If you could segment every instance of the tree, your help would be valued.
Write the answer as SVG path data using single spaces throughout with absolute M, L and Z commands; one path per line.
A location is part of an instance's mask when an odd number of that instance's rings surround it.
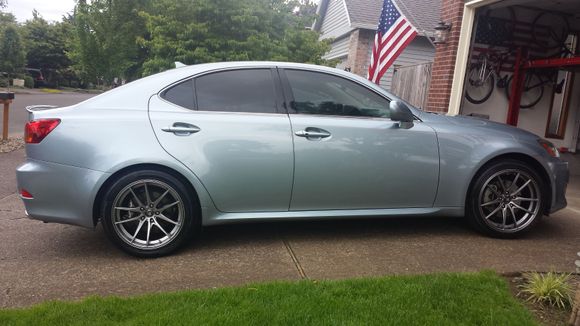
M 270 60 L 308 62 L 320 64 L 327 63 L 320 57 L 330 49 L 328 41 L 318 42 L 318 33 L 305 29 L 305 25 L 312 17 L 304 13 L 300 14 L 300 5 L 309 8 L 310 2 L 279 0 L 159 0 L 154 2 L 150 11 L 140 13 L 146 20 L 148 35 L 138 41 L 149 51 L 149 56 L 144 65 L 144 74 L 152 74 L 172 67 L 175 60 L 188 64 L 221 61 L 250 60 Z
M 67 68 L 71 63 L 67 55 L 67 40 L 71 34 L 71 26 L 69 22 L 65 21 L 57 23 L 49 23 L 45 20 L 35 11 L 33 11 L 33 19 L 27 21 L 22 27 L 22 32 L 25 42 L 25 47 L 27 51 L 26 58 L 27 67 L 42 69 L 49 84 L 58 85 L 57 80 L 61 70 Z
M 137 38 L 143 34 L 145 29 L 143 20 L 138 14 L 139 10 L 144 10 L 150 1 L 144 0 L 94 0 L 89 3 L 84 0 L 79 0 L 76 5 L 73 24 L 74 29 L 70 52 L 68 54 L 73 63 L 76 70 L 88 81 L 93 82 L 100 78 L 109 83 L 116 77 L 122 77 L 130 79 L 140 75 L 140 68 L 144 59 L 143 51 L 139 48 L 136 42 Z
M 15 26 L 10 25 L 4 28 L 0 37 L 0 71 L 12 74 L 19 72 L 24 68 L 24 54 L 18 32 Z

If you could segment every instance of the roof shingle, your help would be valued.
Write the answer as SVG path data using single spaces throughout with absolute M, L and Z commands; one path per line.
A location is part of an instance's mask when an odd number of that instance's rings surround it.
M 441 0 L 393 0 L 412 25 L 418 29 L 420 35 L 426 32 L 430 34 L 434 32 L 434 28 L 440 19 Z M 382 0 L 344 0 L 351 20 L 351 27 L 356 28 L 376 29 L 381 11 L 383 2 Z

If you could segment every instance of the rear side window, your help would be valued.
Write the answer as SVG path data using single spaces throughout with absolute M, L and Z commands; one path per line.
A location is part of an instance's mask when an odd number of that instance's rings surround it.
M 162 98 L 172 103 L 185 108 L 190 109 L 195 109 L 194 98 L 194 94 L 193 81 L 191 79 L 180 83 L 164 91 L 161 95 Z
M 272 74 L 270 69 L 244 69 L 240 70 L 225 71 L 213 73 L 196 78 L 195 85 L 198 110 L 205 111 L 250 112 L 265 113 L 277 113 L 276 96 Z

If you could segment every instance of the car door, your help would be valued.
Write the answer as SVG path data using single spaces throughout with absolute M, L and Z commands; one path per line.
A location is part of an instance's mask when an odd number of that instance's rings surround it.
M 274 81 L 278 82 L 276 71 L 270 68 L 260 69 L 219 70 L 176 83 L 150 99 L 149 114 L 153 129 L 162 147 L 170 154 L 189 168 L 202 182 L 219 210 L 225 212 L 288 211 L 291 190 L 293 167 L 293 153 L 291 132 L 288 115 L 280 110 L 283 96 Z
M 281 73 L 289 108 L 294 140 L 295 162 L 294 182 L 290 210 L 368 209 L 418 207 L 432 207 L 438 186 L 439 160 L 437 139 L 433 129 L 417 120 L 413 125 L 405 126 L 389 119 L 389 100 L 363 85 L 340 76 L 319 72 L 284 68 Z

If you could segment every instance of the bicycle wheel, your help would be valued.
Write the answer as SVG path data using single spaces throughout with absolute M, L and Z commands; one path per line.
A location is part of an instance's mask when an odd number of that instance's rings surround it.
M 520 109 L 527 109 L 532 107 L 536 105 L 541 99 L 543 95 L 545 82 L 542 81 L 542 80 L 536 73 L 527 71 L 525 77 L 524 76 L 522 95 L 520 101 Z M 508 80 L 506 88 L 506 95 L 510 100 L 511 96 L 513 76 L 513 74 Z
M 470 102 L 474 104 L 480 104 L 486 101 L 491 95 L 493 91 L 495 82 L 494 76 L 486 69 L 483 73 L 480 66 L 476 66 L 471 68 L 469 72 L 467 77 L 466 90 L 466 99 Z
M 552 12 L 541 12 L 534 20 L 532 24 L 532 37 L 535 43 L 541 47 L 547 49 L 552 49 L 565 47 L 565 43 L 569 33 L 570 27 L 566 16 Z

